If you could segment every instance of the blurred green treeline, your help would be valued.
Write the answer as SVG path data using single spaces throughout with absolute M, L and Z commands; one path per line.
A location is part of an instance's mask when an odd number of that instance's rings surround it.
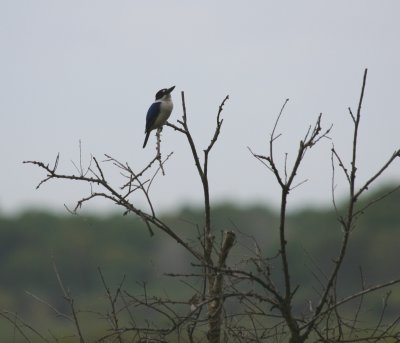
M 28 211 L 12 217 L 2 216 L 0 220 L 0 309 L 16 312 L 28 321 L 37 318 L 45 306 L 34 299 L 26 291 L 34 294 L 61 309 L 67 310 L 53 268 L 55 262 L 65 285 L 80 302 L 80 307 L 90 306 L 106 301 L 103 297 L 104 292 L 97 267 L 101 268 L 108 284 L 115 289 L 125 275 L 124 288 L 134 293 L 141 290 L 145 281 L 150 292 L 174 294 L 184 298 L 190 296 L 190 290 L 183 290 L 177 286 L 177 281 L 167 277 L 163 273 L 190 270 L 191 260 L 179 245 L 158 230 L 151 238 L 145 224 L 132 216 L 112 215 L 105 217 L 83 214 L 75 216 L 69 214 L 59 215 L 35 211 Z M 359 220 L 357 228 L 353 232 L 349 249 L 339 278 L 341 295 L 345 296 L 361 289 L 360 269 L 364 275 L 366 286 L 400 277 L 400 192 L 395 192 L 369 208 Z M 334 209 L 318 210 L 309 209 L 288 214 L 288 246 L 293 282 L 301 285 L 300 290 L 305 298 L 313 298 L 319 281 L 315 276 L 317 270 L 329 272 L 340 245 L 342 232 Z M 278 213 L 262 206 L 238 206 L 231 204 L 219 204 L 213 208 L 214 231 L 218 237 L 220 231 L 228 229 L 236 231 L 238 242 L 228 260 L 233 263 L 251 255 L 254 250 L 254 238 L 266 257 L 276 255 L 278 248 Z M 164 214 L 163 219 L 179 233 L 195 244 L 203 219 L 201 208 L 184 208 L 174 214 Z M 400 296 L 398 287 L 393 289 L 388 311 L 394 315 L 400 314 Z M 370 201 L 379 197 L 390 189 L 389 186 L 371 193 L 358 204 L 360 208 Z M 278 264 L 272 271 L 272 277 L 281 278 Z M 0 318 L 0 330 L 10 325 Z M 376 304 L 371 306 L 381 306 L 378 295 Z M 379 292 L 383 294 L 388 290 L 383 290 Z

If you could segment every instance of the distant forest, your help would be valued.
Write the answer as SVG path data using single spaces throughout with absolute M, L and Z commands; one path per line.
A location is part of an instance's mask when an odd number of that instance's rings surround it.
M 190 265 L 190 259 L 176 243 L 157 230 L 151 238 L 144 223 L 130 216 L 114 215 L 103 218 L 95 215 L 56 215 L 43 211 L 28 211 L 12 217 L 2 216 L 0 220 L 0 308 L 16 312 L 26 318 L 34 318 L 43 311 L 43 305 L 26 292 L 31 293 L 51 303 L 62 305 L 62 297 L 53 268 L 53 260 L 65 284 L 86 307 L 99 302 L 104 292 L 98 272 L 99 267 L 111 287 L 116 287 L 125 275 L 125 289 L 140 290 L 144 281 L 153 292 L 170 293 L 178 292 L 183 298 L 191 296 L 190 288 L 177 289 L 163 273 L 185 271 Z M 400 277 L 399 261 L 400 257 L 400 192 L 395 192 L 373 206 L 359 220 L 358 225 L 352 234 L 349 252 L 339 279 L 342 284 L 341 291 L 349 293 L 360 288 L 360 271 L 367 285 Z M 310 289 L 299 290 L 312 297 L 312 287 L 317 281 L 309 270 L 323 269 L 331 264 L 341 238 L 340 228 L 335 211 L 306 209 L 288 215 L 288 238 L 290 249 L 289 257 L 293 262 L 293 280 L 309 280 Z M 213 207 L 213 219 L 215 232 L 228 229 L 235 231 L 241 242 L 232 250 L 231 261 L 239 260 L 254 248 L 253 237 L 257 240 L 265 255 L 276 253 L 278 241 L 276 226 L 278 222 L 277 213 L 263 206 L 237 206 L 233 204 L 220 204 Z M 164 215 L 164 220 L 174 226 L 177 231 L 190 238 L 203 221 L 203 212 L 196 208 L 182 208 L 178 212 Z M 391 298 L 389 311 L 400 314 L 400 294 L 396 293 Z M 392 186 L 369 193 L 369 199 L 362 199 L 360 203 L 378 198 Z M 0 319 L 0 329 L 8 325 Z M 378 303 L 370 306 L 382 306 Z

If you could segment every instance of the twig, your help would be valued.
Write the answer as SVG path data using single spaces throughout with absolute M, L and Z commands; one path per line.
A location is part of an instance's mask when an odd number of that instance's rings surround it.
M 156 147 L 157 153 L 157 160 L 159 161 L 159 165 L 162 172 L 162 175 L 165 176 L 165 172 L 163 166 L 161 152 L 161 137 L 162 127 L 160 128 L 158 128 L 156 133 L 157 141 Z
M 64 298 L 69 305 L 70 309 L 72 313 L 73 320 L 79 339 L 80 343 L 85 343 L 82 332 L 80 326 L 79 320 L 77 316 L 77 313 L 75 309 L 74 300 L 71 296 L 70 292 L 66 290 L 63 284 L 61 277 L 59 273 L 55 262 L 53 258 L 52 265 L 53 263 L 53 269 L 60 287 L 64 296 Z

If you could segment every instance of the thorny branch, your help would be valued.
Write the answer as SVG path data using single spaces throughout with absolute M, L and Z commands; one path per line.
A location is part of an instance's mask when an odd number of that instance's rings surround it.
M 226 101 L 229 99 L 228 94 L 220 104 L 216 118 L 216 125 L 213 137 L 205 150 L 203 150 L 204 154 L 203 165 L 201 163 L 196 146 L 188 125 L 187 114 L 184 92 L 181 93 L 183 113 L 182 120 L 177 120 L 181 127 L 179 128 L 169 123 L 169 125 L 185 135 L 189 144 L 196 167 L 198 173 L 201 180 L 203 189 L 205 222 L 203 235 L 204 242 L 202 243 L 203 249 L 203 256 L 207 266 L 213 266 L 214 262 L 212 256 L 212 252 L 214 245 L 214 235 L 212 234 L 211 221 L 211 216 L 210 195 L 208 179 L 208 167 L 209 153 L 218 139 L 223 121 L 221 114 Z M 210 322 L 209 338 L 210 342 L 219 342 L 220 330 L 219 318 L 221 314 L 219 306 L 214 306 L 214 303 L 209 303 L 208 309 L 210 314 Z M 215 297 L 213 284 L 215 284 L 215 274 L 210 270 L 209 270 L 205 273 L 208 284 L 209 296 L 211 298 Z M 203 293 L 203 298 L 206 296 Z M 205 292 L 206 288 L 202 291 Z
M 383 166 L 360 187 L 356 188 L 357 170 L 357 150 L 362 104 L 364 98 L 367 74 L 365 70 L 356 114 L 349 108 L 350 119 L 354 127 L 351 149 L 351 161 L 348 167 L 333 145 L 331 151 L 332 170 L 334 174 L 336 162 L 345 176 L 349 187 L 349 196 L 345 214 L 340 216 L 334 198 L 334 175 L 332 177 L 332 190 L 334 205 L 343 233 L 342 241 L 331 271 L 320 270 L 316 262 L 318 272 L 310 271 L 318 281 L 319 288 L 316 292 L 318 299 L 315 305 L 308 299 L 308 311 L 299 313 L 297 306 L 302 300 L 297 292 L 301 285 L 293 285 L 286 229 L 287 203 L 289 193 L 306 181 L 294 182 L 307 152 L 324 138 L 329 138 L 332 126 L 323 130 L 321 113 L 300 141 L 292 163 L 285 153 L 283 170 L 277 165 L 274 153 L 276 141 L 282 136 L 277 130 L 288 100 L 281 107 L 270 136 L 267 155 L 250 153 L 272 172 L 281 189 L 281 201 L 278 231 L 279 252 L 272 258 L 265 258 L 256 239 L 253 255 L 232 266 L 227 263 L 227 258 L 236 240 L 235 233 L 225 230 L 218 246 L 215 241 L 215 229 L 212 225 L 210 193 L 208 179 L 209 155 L 219 137 L 223 121 L 221 114 L 228 96 L 221 102 L 218 109 L 214 133 L 201 158 L 189 128 L 184 92 L 181 93 L 183 114 L 177 125 L 169 123 L 165 125 L 183 134 L 188 142 L 203 189 L 204 205 L 204 226 L 200 229 L 196 224 L 199 247 L 195 247 L 157 216 L 150 197 L 150 190 L 153 180 L 160 171 L 164 173 L 163 165 L 171 155 L 162 161 L 158 144 L 157 155 L 146 166 L 136 173 L 128 163 L 121 163 L 107 154 L 105 161 L 118 168 L 125 181 L 117 188 L 108 181 L 103 165 L 93 155 L 88 168 L 83 168 L 81 156 L 78 165 L 74 164 L 79 175 L 58 173 L 59 154 L 53 166 L 36 161 L 25 161 L 45 170 L 47 174 L 37 187 L 52 179 L 64 179 L 89 183 L 93 187 L 102 187 L 77 201 L 74 213 L 85 203 L 96 197 L 105 198 L 124 208 L 126 214 L 131 212 L 143 220 L 153 235 L 152 227 L 158 228 L 184 247 L 196 261 L 190 264 L 201 272 L 167 274 L 182 281 L 196 293 L 191 299 L 186 301 L 150 296 L 144 282 L 142 296 L 136 296 L 122 290 L 123 281 L 113 294 L 100 270 L 100 275 L 110 309 L 106 316 L 111 324 L 110 332 L 100 338 L 99 342 L 115 341 L 123 342 L 127 334 L 131 334 L 130 340 L 140 342 L 166 342 L 169 335 L 175 334 L 181 339 L 185 326 L 188 342 L 195 343 L 206 332 L 207 342 L 218 343 L 222 341 L 247 342 L 287 341 L 291 343 L 303 343 L 312 338 L 317 342 L 340 342 L 375 341 L 392 338 L 399 342 L 400 337 L 396 329 L 400 316 L 387 325 L 383 325 L 388 295 L 385 299 L 380 318 L 372 329 L 359 326 L 359 317 L 365 295 L 400 283 L 399 279 L 367 287 L 362 276 L 361 290 L 342 298 L 338 294 L 338 275 L 343 265 L 351 233 L 356 225 L 356 220 L 366 209 L 382 199 L 393 191 L 357 209 L 355 204 L 364 193 L 400 155 L 400 150 L 396 150 Z M 56 269 L 61 289 L 71 309 L 71 316 L 65 316 L 75 323 L 78 338 L 83 342 L 83 337 L 72 297 L 64 287 Z M 148 213 L 136 207 L 129 199 L 134 192 L 141 192 L 145 196 L 149 209 Z M 353 317 L 347 318 L 341 314 L 342 307 L 360 298 Z M 147 319 L 138 323 L 134 314 L 141 309 L 153 314 L 161 321 Z M 126 313 L 130 319 L 130 325 L 122 324 L 119 318 L 122 313 Z M 151 177 L 145 177 L 158 160 L 160 165 Z M 281 271 L 276 282 L 277 272 L 273 264 L 280 261 Z M 202 280 L 202 286 L 191 284 L 189 280 Z M 11 316 L 3 311 L 0 315 L 12 320 Z M 14 327 L 21 331 L 21 321 Z M 227 306 L 233 301 L 234 307 Z
M 77 315 L 77 310 L 75 309 L 74 298 L 71 296 L 70 291 L 65 288 L 61 277 L 59 273 L 56 265 L 53 259 L 53 268 L 59 284 L 59 286 L 62 291 L 65 300 L 68 304 L 70 308 L 72 314 L 73 322 L 75 326 L 79 340 L 80 343 L 85 343 L 85 340 L 83 334 L 82 335 L 81 325 Z
M 295 341 L 299 335 L 299 330 L 298 325 L 292 314 L 292 297 L 296 291 L 297 287 L 293 290 L 291 285 L 289 265 L 287 250 L 286 231 L 286 221 L 287 199 L 289 193 L 294 187 L 293 182 L 303 159 L 304 159 L 306 152 L 310 149 L 322 139 L 327 138 L 331 130 L 332 126 L 322 132 L 321 120 L 322 114 L 319 115 L 313 128 L 310 127 L 304 137 L 300 142 L 296 158 L 291 170 L 288 173 L 287 166 L 287 154 L 285 158 L 284 178 L 282 177 L 274 158 L 274 143 L 281 135 L 276 135 L 276 131 L 278 124 L 288 100 L 287 98 L 279 113 L 271 134 L 269 144 L 269 156 L 255 154 L 250 150 L 254 157 L 263 163 L 274 175 L 281 188 L 281 199 L 279 227 L 280 250 L 280 254 L 282 262 L 285 291 L 278 299 L 278 306 L 282 314 L 285 319 Z
M 214 247 L 214 238 L 211 225 L 211 217 L 210 194 L 208 180 L 208 165 L 209 155 L 220 134 L 223 121 L 221 115 L 225 103 L 230 96 L 226 96 L 220 105 L 216 117 L 216 125 L 214 133 L 208 146 L 203 150 L 204 154 L 203 162 L 200 161 L 198 151 L 188 126 L 186 107 L 184 93 L 181 92 L 183 113 L 182 119 L 178 121 L 181 127 L 177 127 L 171 124 L 166 124 L 179 132 L 185 134 L 193 156 L 203 187 L 205 223 L 202 241 L 200 243 L 202 249 L 198 250 L 186 241 L 156 215 L 149 193 L 150 187 L 159 169 L 164 174 L 163 165 L 170 156 L 161 162 L 160 139 L 160 129 L 157 133 L 157 154 L 139 173 L 134 172 L 128 163 L 122 163 L 109 155 L 105 155 L 105 162 L 110 162 L 116 167 L 120 169 L 125 181 L 118 189 L 107 179 L 105 171 L 102 166 L 94 156 L 91 157 L 89 167 L 83 172 L 81 142 L 80 151 L 79 167 L 73 163 L 79 175 L 58 173 L 59 154 L 57 157 L 53 167 L 38 161 L 24 161 L 24 163 L 36 165 L 46 171 L 47 177 L 39 183 L 38 187 L 52 179 L 60 179 L 87 182 L 91 188 L 91 193 L 77 201 L 73 214 L 82 207 L 84 203 L 99 197 L 107 199 L 124 208 L 126 214 L 132 212 L 146 223 L 151 235 L 153 235 L 152 226 L 156 227 L 164 232 L 184 247 L 197 261 L 207 265 L 214 265 L 212 254 Z M 222 293 L 223 275 L 218 275 L 210 268 L 205 272 L 203 289 L 201 299 L 208 307 L 209 338 L 211 342 L 219 342 L 223 299 Z M 224 264 L 234 241 L 234 233 L 227 231 L 226 238 L 219 251 L 218 265 Z M 150 214 L 145 212 L 134 205 L 130 200 L 130 196 L 137 191 L 143 192 L 150 209 Z M 114 331 L 120 331 L 115 309 L 115 299 L 111 298 L 109 289 L 102 275 L 102 281 L 108 296 L 112 310 L 111 320 L 113 324 Z M 160 166 L 151 178 L 143 180 L 145 173 L 149 172 L 156 161 L 159 161 Z M 93 190 L 94 186 L 100 187 L 101 191 Z M 174 327 L 176 329 L 175 321 L 170 317 Z M 205 298 L 214 299 L 211 301 Z
M 318 118 L 314 127 L 309 129 L 304 137 L 300 142 L 298 152 L 293 165 L 291 169 L 287 170 L 287 153 L 285 157 L 285 164 L 282 176 L 275 162 L 274 153 L 274 143 L 281 135 L 276 133 L 278 124 L 288 100 L 283 104 L 273 128 L 269 142 L 269 156 L 255 154 L 249 149 L 253 156 L 265 165 L 274 175 L 281 188 L 281 202 L 279 226 L 280 253 L 283 269 L 284 293 L 272 294 L 282 315 L 290 331 L 290 342 L 304 342 L 313 331 L 317 333 L 318 322 L 334 314 L 338 322 L 338 327 L 342 333 L 341 324 L 342 319 L 336 309 L 344 303 L 355 298 L 373 291 L 376 287 L 371 287 L 340 301 L 336 299 L 337 276 L 343 262 L 347 249 L 351 231 L 355 226 L 355 219 L 368 207 L 374 202 L 368 204 L 362 209 L 356 212 L 355 204 L 361 195 L 392 163 L 400 154 L 400 150 L 396 151 L 384 165 L 357 191 L 355 186 L 357 166 L 357 147 L 362 104 L 365 90 L 367 71 L 365 69 L 356 115 L 349 109 L 354 127 L 352 148 L 352 158 L 349 169 L 346 168 L 344 162 L 333 146 L 332 151 L 332 167 L 334 171 L 334 158 L 344 173 L 349 184 L 349 199 L 346 217 L 339 217 L 344 234 L 338 257 L 335 260 L 333 269 L 323 286 L 323 290 L 320 294 L 320 298 L 311 318 L 300 325 L 300 321 L 295 316 L 292 309 L 294 295 L 297 289 L 292 290 L 287 248 L 285 219 L 286 221 L 287 198 L 290 191 L 294 189 L 293 182 L 307 151 L 322 139 L 327 138 L 332 126 L 322 132 L 321 121 L 321 114 Z M 398 280 L 382 285 L 378 285 L 376 289 L 388 286 L 398 282 Z M 269 283 L 265 289 L 272 291 Z M 334 181 L 332 181 L 332 192 L 334 192 Z M 334 206 L 337 212 L 336 204 L 334 199 Z M 255 277 L 247 275 L 257 281 Z
M 39 187 L 45 182 L 51 179 L 62 179 L 76 181 L 82 181 L 94 185 L 99 185 L 107 192 L 93 192 L 88 196 L 83 198 L 78 201 L 74 209 L 74 213 L 86 202 L 96 197 L 102 197 L 110 200 L 116 204 L 123 207 L 127 213 L 132 212 L 145 222 L 152 236 L 153 232 L 150 225 L 150 223 L 166 233 L 185 248 L 191 255 L 197 259 L 202 259 L 201 254 L 197 251 L 171 228 L 159 218 L 155 214 L 149 195 L 149 188 L 145 189 L 144 184 L 148 181 L 141 181 L 140 179 L 151 167 L 157 159 L 157 156 L 144 168 L 137 174 L 132 171 L 128 164 L 125 165 L 110 156 L 105 155 L 108 160 L 128 174 L 124 176 L 129 180 L 120 189 L 127 189 L 126 193 L 121 193 L 119 189 L 111 184 L 106 178 L 101 166 L 93 156 L 97 170 L 90 169 L 92 176 L 62 174 L 57 172 L 57 168 L 59 159 L 59 154 L 53 167 L 37 161 L 23 161 L 26 163 L 36 165 L 47 172 L 47 177 L 36 186 Z M 134 190 L 141 190 L 145 195 L 150 205 L 151 210 L 151 214 L 144 212 L 131 203 L 128 197 Z M 159 169 L 156 170 L 156 175 Z

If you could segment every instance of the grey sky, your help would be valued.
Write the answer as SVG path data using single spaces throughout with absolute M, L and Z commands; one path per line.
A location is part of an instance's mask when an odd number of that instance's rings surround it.
M 212 199 L 277 204 L 279 197 L 278 188 L 272 175 L 249 155 L 247 145 L 260 154 L 266 152 L 268 137 L 279 109 L 286 98 L 290 99 L 279 129 L 284 134 L 277 142 L 277 154 L 289 153 L 289 162 L 296 152 L 298 141 L 321 111 L 325 125 L 334 124 L 331 136 L 347 161 L 351 129 L 347 107 L 356 108 L 364 67 L 369 69 L 360 140 L 360 183 L 373 173 L 399 145 L 400 56 L 400 2 L 396 1 L 198 1 L 103 1 L 1 0 L 0 5 L 0 110 L 1 127 L 0 210 L 8 212 L 31 206 L 43 206 L 59 210 L 90 191 L 85 185 L 65 182 L 49 183 L 36 192 L 35 187 L 44 174 L 34 167 L 23 165 L 21 161 L 33 159 L 53 162 L 57 153 L 61 154 L 60 168 L 68 173 L 74 171 L 71 161 L 79 158 L 78 141 L 82 139 L 83 157 L 87 161 L 91 153 L 100 158 L 105 152 L 139 169 L 153 156 L 155 138 L 151 137 L 147 148 L 143 150 L 145 115 L 157 89 L 177 85 L 173 95 L 176 106 L 170 120 L 174 122 L 181 116 L 180 91 L 185 90 L 190 126 L 199 147 L 205 147 L 212 135 L 217 107 L 226 94 L 231 95 L 223 113 L 224 123 L 221 138 L 211 156 L 210 177 Z M 166 166 L 167 176 L 157 178 L 152 193 L 156 207 L 167 209 L 200 201 L 200 185 L 184 137 L 166 128 L 163 133 L 163 153 L 175 152 Z M 330 141 L 324 141 L 308 156 L 299 176 L 299 181 L 308 178 L 308 182 L 294 192 L 290 202 L 294 206 L 330 204 Z M 399 163 L 385 175 L 384 180 L 398 179 Z M 91 208 L 109 209 L 112 205 L 95 201 Z M 338 177 L 340 195 L 345 181 Z

